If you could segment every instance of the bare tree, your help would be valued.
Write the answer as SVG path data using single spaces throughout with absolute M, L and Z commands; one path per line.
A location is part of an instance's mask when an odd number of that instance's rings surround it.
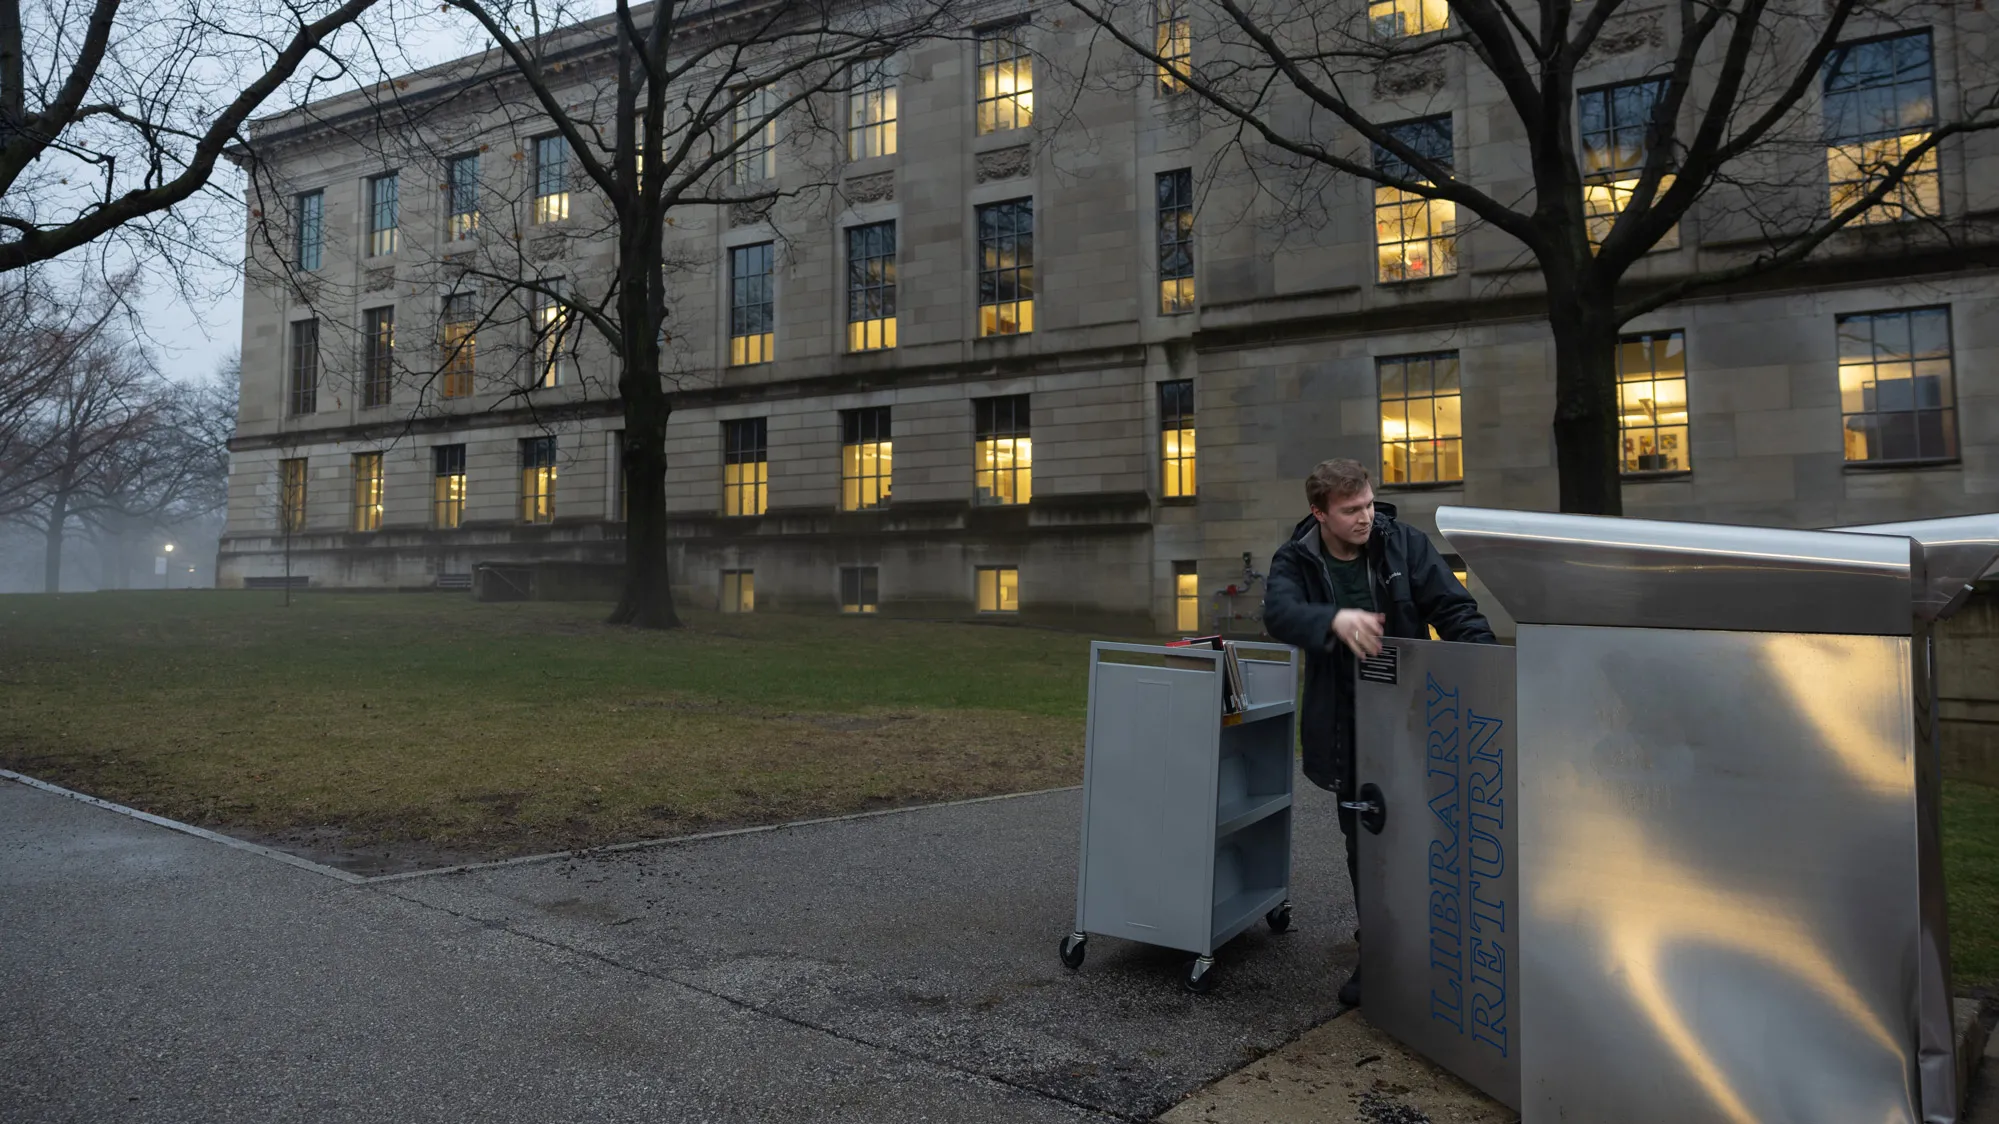
M 17 517 L 41 500 L 45 480 L 57 470 L 58 459 L 51 454 L 64 435 L 55 411 L 62 391 L 80 367 L 106 346 L 125 318 L 124 294 L 130 283 L 124 279 L 107 284 L 86 277 L 69 286 L 57 286 L 40 270 L 26 270 L 0 277 L 0 519 Z
M 1328 4 L 1296 0 L 1213 0 L 1197 12 L 1189 0 L 1070 0 L 1142 77 L 1184 97 L 1193 114 L 1229 126 L 1252 161 L 1289 174 L 1282 205 L 1310 212 L 1335 180 L 1348 176 L 1394 194 L 1418 224 L 1455 211 L 1517 240 L 1537 268 L 1556 357 L 1555 439 L 1562 511 L 1622 513 L 1616 354 L 1620 326 L 1670 302 L 1800 264 L 1850 226 L 1903 218 L 1909 239 L 1948 239 L 1937 186 L 1938 148 L 1953 137 L 1994 127 L 1999 73 L 1962 73 L 1955 106 L 1855 96 L 1820 115 L 1822 93 L 1869 92 L 1872 52 L 1893 33 L 1941 21 L 1942 4 L 1871 8 L 1852 0 L 1810 4 L 1749 0 L 1709 0 L 1643 8 L 1627 0 L 1398 0 Z M 1450 133 L 1437 143 L 1407 105 L 1428 92 L 1434 115 L 1455 107 L 1435 102 L 1474 86 L 1498 91 L 1492 135 L 1520 137 L 1521 188 L 1476 184 L 1450 160 Z M 1612 137 L 1583 136 L 1604 114 L 1579 122 L 1579 95 L 1605 79 L 1604 57 L 1635 49 L 1659 51 L 1641 79 L 1620 83 L 1639 126 Z M 1702 254 L 1700 267 L 1673 275 L 1634 270 L 1647 253 L 1671 240 L 1702 199 L 1711 201 L 1697 216 L 1747 228 L 1734 249 Z
M 257 231 L 270 261 L 291 261 L 277 161 L 260 161 L 260 152 L 305 125 L 330 127 L 436 173 L 447 195 L 459 188 L 451 156 L 506 145 L 527 174 L 473 188 L 483 205 L 450 217 L 453 233 L 475 228 L 480 236 L 435 254 L 440 284 L 478 304 L 444 313 L 437 364 L 409 363 L 416 415 L 463 390 L 450 384 L 475 339 L 482 362 L 492 353 L 481 334 L 494 327 L 527 320 L 529 345 L 511 358 L 509 401 L 538 410 L 536 390 L 555 383 L 555 364 L 585 348 L 586 331 L 602 342 L 614 381 L 596 390 L 620 400 L 624 423 L 620 455 L 625 501 L 625 577 L 611 621 L 653 628 L 678 627 L 668 573 L 664 437 L 683 375 L 671 360 L 675 272 L 684 269 L 712 285 L 714 262 L 693 259 L 668 236 L 672 227 L 711 208 L 763 218 L 824 191 L 838 177 L 828 103 L 879 72 L 889 56 L 950 26 L 949 1 L 760 0 L 749 4 L 618 2 L 611 17 L 562 29 L 560 7 L 502 0 L 445 0 L 491 39 L 486 54 L 370 90 L 370 107 L 311 107 L 254 133 L 244 153 L 255 169 Z M 823 157 L 823 169 L 782 179 L 765 172 L 780 144 L 788 154 Z M 294 273 L 271 280 L 309 298 L 323 283 Z M 575 257 L 609 245 L 609 268 L 579 269 Z
M 105 449 L 81 477 L 68 511 L 87 526 L 98 543 L 100 556 L 115 557 L 122 571 L 128 539 L 179 527 L 217 512 L 227 503 L 228 445 L 234 427 L 241 362 L 232 356 L 213 377 L 191 384 L 158 379 L 142 394 L 147 401 L 123 439 Z
M 313 0 L 301 4 L 263 5 L 235 0 L 27 0 L 0 0 L 0 276 L 52 259 L 125 228 L 171 266 L 192 253 L 207 254 L 208 238 L 168 212 L 205 188 L 224 149 L 259 107 L 288 84 L 312 56 L 326 52 L 329 39 L 367 13 L 376 0 Z M 326 59 L 334 76 L 342 71 L 338 59 Z

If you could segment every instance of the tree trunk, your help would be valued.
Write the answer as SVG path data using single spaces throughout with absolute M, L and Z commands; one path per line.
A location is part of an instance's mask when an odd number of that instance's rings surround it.
M 680 628 L 669 576 L 664 481 L 665 462 L 664 443 L 666 423 L 672 409 L 657 389 L 651 394 L 628 394 L 625 403 L 626 426 L 622 439 L 622 467 L 626 491 L 626 554 L 623 593 L 608 622 L 655 629 Z
M 44 584 L 45 592 L 53 594 L 60 592 L 64 532 L 67 516 L 67 495 L 59 489 L 51 496 L 49 513 L 45 531 Z
M 1618 326 L 1608 290 L 1598 295 L 1581 286 L 1569 293 L 1550 287 L 1550 319 L 1556 351 L 1556 403 L 1554 431 L 1561 512 L 1614 516 L 1622 515 L 1620 414 L 1618 406 L 1617 364 Z

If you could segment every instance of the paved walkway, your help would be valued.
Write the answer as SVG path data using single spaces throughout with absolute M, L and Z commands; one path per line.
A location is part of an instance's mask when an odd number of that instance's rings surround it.
M 354 885 L 13 783 L 0 783 L 0 1118 L 14 1124 L 61 1121 L 795 1121 L 1095 1121 L 1152 1119 L 1198 1088 L 1332 1017 L 1353 926 L 1329 797 L 1307 788 L 1298 813 L 1294 932 L 1274 936 L 1259 926 L 1223 952 L 1220 990 L 1202 998 L 1183 993 L 1180 955 L 1098 938 L 1080 974 L 1060 968 L 1055 944 L 1072 922 L 1079 798 L 1074 791 L 815 825 L 612 854 Z

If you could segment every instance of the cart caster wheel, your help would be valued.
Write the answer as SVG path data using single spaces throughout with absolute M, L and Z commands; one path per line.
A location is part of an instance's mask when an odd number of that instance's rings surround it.
M 1282 933 L 1288 931 L 1291 926 L 1291 903 L 1285 902 L 1266 914 L 1267 923 L 1273 932 Z
M 1073 971 L 1079 968 L 1083 964 L 1086 953 L 1086 936 L 1079 932 L 1065 937 L 1061 940 L 1059 948 L 1061 960 L 1065 967 Z
M 1211 956 L 1203 956 L 1198 958 L 1190 965 L 1184 982 L 1187 989 L 1197 994 L 1205 994 L 1212 991 L 1216 977 L 1215 962 Z

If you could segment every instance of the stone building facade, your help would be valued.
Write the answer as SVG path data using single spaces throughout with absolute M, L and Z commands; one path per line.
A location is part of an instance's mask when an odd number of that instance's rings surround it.
M 773 214 L 690 206 L 677 222 L 669 488 L 675 586 L 695 606 L 965 617 L 986 614 L 1121 633 L 1205 629 L 1305 512 L 1301 480 L 1319 459 L 1349 455 L 1382 469 L 1380 496 L 1426 530 L 1439 504 L 1553 508 L 1553 349 L 1520 246 L 1498 231 L 1413 212 L 1356 178 L 1316 185 L 1315 222 L 1290 222 L 1230 152 L 1233 134 L 1204 123 L 1150 76 L 1077 78 L 1104 47 L 1072 12 L 982 7 L 984 25 L 904 52 L 867 99 L 829 98 L 830 135 L 785 131 L 751 171 L 801 188 Z M 609 269 L 589 189 L 570 184 L 555 216 L 535 129 L 474 105 L 422 153 L 354 140 L 363 106 L 353 98 L 260 125 L 268 192 L 252 229 L 244 323 L 244 386 L 221 571 L 225 586 L 291 573 L 333 587 L 425 586 L 491 561 L 616 561 L 621 555 L 614 377 L 602 345 L 578 330 L 547 387 L 534 319 L 479 326 L 478 370 L 450 397 L 434 341 L 451 339 L 456 183 L 449 146 L 459 143 L 493 202 L 479 239 L 513 224 L 528 257 L 580 279 Z M 1877 222 L 1836 237 L 1810 265 L 1666 308 L 1627 326 L 1625 505 L 1632 516 L 1809 527 L 1949 515 L 1999 507 L 1999 313 L 1989 220 L 1999 212 L 1999 143 L 1974 134 L 1943 145 L 1923 203 L 1946 222 Z M 1501 197 L 1518 187 L 1523 141 L 1495 83 L 1462 62 L 1381 77 L 1374 116 L 1423 122 L 1462 174 Z M 1892 44 L 1884 97 L 1953 105 L 1991 30 L 1985 14 L 1939 7 L 1936 21 L 1854 31 Z M 1732 259 L 1758 240 L 1739 196 L 1715 193 L 1636 272 L 1654 279 Z M 1620 21 L 1585 77 L 1591 91 L 1651 74 L 1667 45 L 1655 12 Z M 1838 154 L 1813 137 L 1778 181 L 1822 209 Z M 315 400 L 301 403 L 302 322 L 316 324 Z M 461 76 L 415 75 L 408 99 L 451 97 Z M 380 240 L 381 182 L 398 176 L 393 246 Z M 382 309 L 397 324 L 395 374 L 380 377 Z M 315 221 L 313 269 L 295 259 Z M 1235 604 L 1253 631 L 1254 593 Z

